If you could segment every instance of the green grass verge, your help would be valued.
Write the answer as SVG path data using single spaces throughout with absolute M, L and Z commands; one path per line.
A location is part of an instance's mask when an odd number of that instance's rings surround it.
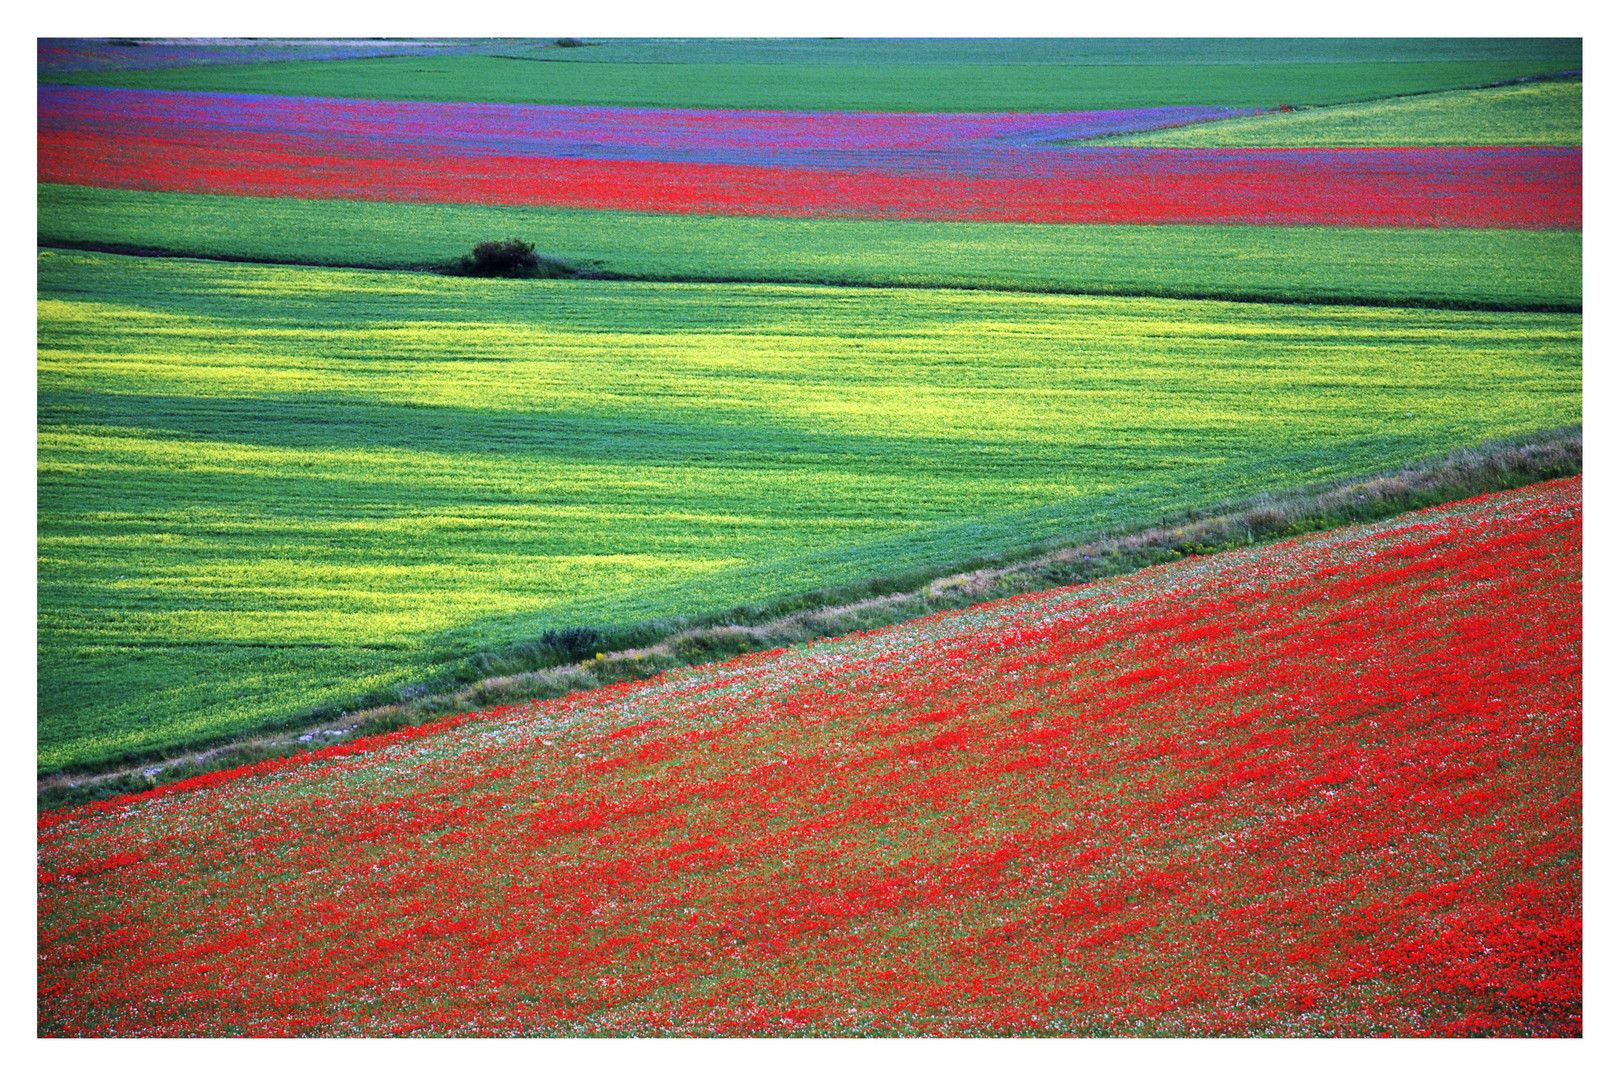
M 1577 316 L 1260 305 L 976 292 L 555 281 L 494 282 L 375 272 L 238 265 L 45 251 L 39 256 L 39 765 L 56 769 L 168 744 L 246 731 L 323 703 L 341 686 L 352 700 L 439 674 L 470 655 L 533 640 L 548 626 L 605 626 L 773 601 L 823 588 L 962 564 L 1054 539 L 1136 527 L 1192 507 L 1369 472 L 1483 440 L 1581 421 L 1581 319 Z
M 1580 81 L 1557 81 L 1395 98 L 1387 100 L 1238 118 L 1162 131 L 1097 140 L 1090 145 L 1153 147 L 1369 147 L 1392 146 L 1581 146 L 1583 89 Z
M 1415 57 L 1335 60 L 1331 48 L 1313 54 L 1302 50 L 1280 63 L 1252 59 L 1252 50 L 1195 51 L 1195 60 L 1179 57 L 1174 46 L 1121 63 L 1111 56 L 1041 54 L 1055 59 L 1038 62 L 939 60 L 910 62 L 915 53 L 855 62 L 830 62 L 812 52 L 781 61 L 733 60 L 709 47 L 696 62 L 633 59 L 614 62 L 611 52 L 580 49 L 515 50 L 510 56 L 470 55 L 285 62 L 92 72 L 42 73 L 39 81 L 155 89 L 408 100 L 761 109 L 913 111 L 1063 111 L 1183 105 L 1272 106 L 1279 104 L 1327 104 L 1485 85 L 1579 68 L 1580 42 L 1544 41 L 1508 53 L 1453 51 L 1466 59 Z
M 41 245 L 112 247 L 174 254 L 337 266 L 416 268 L 446 265 L 483 239 L 519 235 L 553 255 L 612 274 L 651 280 L 794 282 L 992 288 L 1038 291 L 1344 303 L 1405 304 L 1533 310 L 1578 310 L 1582 299 L 1582 238 L 1580 233 L 1494 230 L 1347 229 L 1220 226 L 1109 226 L 793 219 L 643 214 L 569 209 L 402 204 L 155 193 L 42 184 L 38 186 L 38 235 Z

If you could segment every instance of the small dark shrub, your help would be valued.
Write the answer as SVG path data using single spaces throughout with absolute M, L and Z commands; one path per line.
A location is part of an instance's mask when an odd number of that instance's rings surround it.
M 567 627 L 567 628 L 547 630 L 540 637 L 541 645 L 565 656 L 572 660 L 577 660 L 594 656 L 601 641 L 601 635 L 596 629 L 589 627 Z
M 569 37 L 565 37 L 554 40 L 554 47 L 569 48 L 583 47 L 586 43 L 580 39 Z
M 550 278 L 575 276 L 578 270 L 566 261 L 537 253 L 533 244 L 514 237 L 505 240 L 479 242 L 470 254 L 462 257 L 452 268 L 450 272 L 468 276 L 520 278 Z

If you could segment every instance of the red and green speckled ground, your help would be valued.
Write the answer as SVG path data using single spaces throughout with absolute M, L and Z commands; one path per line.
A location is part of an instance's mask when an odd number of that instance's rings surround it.
M 1200 558 L 1097 585 L 1034 595 L 543 704 L 509 707 L 45 817 L 40 822 L 40 1027 L 50 1035 L 529 1034 L 770 1034 L 1579 1035 L 1581 1030 L 1581 483 L 1570 479 L 1289 543 Z
M 660 42 L 98 42 L 39 41 L 39 760 L 42 771 L 89 767 L 403 696 L 557 626 L 612 632 L 986 562 L 1302 485 L 1337 482 L 1478 444 L 1581 424 L 1582 172 L 1580 41 Z M 1581 483 L 1577 477 L 1394 519 L 539 703 L 518 703 L 39 817 L 40 1035 L 1578 1035 L 1582 1033 Z M 430 275 L 477 243 L 517 232 L 587 279 L 485 282 Z

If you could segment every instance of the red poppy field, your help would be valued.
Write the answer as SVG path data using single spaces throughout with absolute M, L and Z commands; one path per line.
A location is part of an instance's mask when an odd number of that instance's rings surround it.
M 543 703 L 503 708 L 39 817 L 39 1030 L 41 1035 L 672 1034 L 1580 1035 L 1582 1030 L 1581 483 L 1578 477 L 1278 545 L 1189 559 L 1104 583 L 1038 594 Z
M 37 53 L 36 1037 L 1583 1037 L 1583 41 L 1578 38 L 39 39 Z

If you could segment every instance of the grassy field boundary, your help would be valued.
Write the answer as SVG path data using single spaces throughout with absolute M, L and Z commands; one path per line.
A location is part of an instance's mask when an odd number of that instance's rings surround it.
M 1045 295 L 1200 301 L 1256 304 L 1315 305 L 1516 313 L 1583 314 L 1583 302 L 1489 300 L 1437 297 L 1400 297 L 1301 291 L 1293 296 L 1235 290 L 1137 289 L 1103 286 L 1089 287 L 1003 283 L 978 284 L 940 280 L 877 280 L 826 275 L 766 275 L 740 276 L 619 272 L 604 269 L 598 260 L 576 262 L 549 255 L 545 257 L 572 270 L 545 275 L 550 278 L 648 283 L 722 285 L 792 285 L 852 289 L 947 290 Z M 137 245 L 49 239 L 39 241 L 38 248 L 135 257 L 329 269 L 349 269 L 396 273 L 427 273 L 457 276 L 450 265 L 405 267 L 362 262 L 307 261 L 266 256 L 236 256 L 220 253 L 199 253 Z
M 588 275 L 630 280 L 907 286 L 1103 295 L 1155 295 L 1313 302 L 1569 309 L 1582 304 L 1581 233 L 1502 230 L 1325 228 L 1281 226 L 1103 225 L 753 217 L 667 214 L 551 207 L 281 199 L 38 184 L 37 246 L 289 265 L 425 270 L 448 266 L 482 240 L 515 235 Z
M 1513 79 L 1476 88 L 1419 92 L 1361 101 L 1271 109 L 1263 113 L 1213 119 L 1172 127 L 1087 139 L 1063 140 L 1060 145 L 1205 148 L 1244 147 L 1540 146 L 1581 146 L 1582 72 L 1575 70 Z
M 40 774 L 36 801 L 41 811 L 152 789 L 193 776 L 277 758 L 504 703 L 553 698 L 699 664 L 883 626 L 1004 597 L 1095 581 L 1163 563 L 1382 519 L 1480 494 L 1511 489 L 1582 472 L 1582 427 L 1574 426 L 1496 441 L 1348 481 L 1325 484 L 1194 510 L 1148 527 L 1080 540 L 1072 538 L 1013 553 L 794 597 L 771 604 L 614 627 L 580 627 L 499 653 L 481 653 L 446 667 L 439 678 L 381 700 L 334 703 L 283 722 L 269 722 L 260 733 L 120 758 L 96 767 Z

